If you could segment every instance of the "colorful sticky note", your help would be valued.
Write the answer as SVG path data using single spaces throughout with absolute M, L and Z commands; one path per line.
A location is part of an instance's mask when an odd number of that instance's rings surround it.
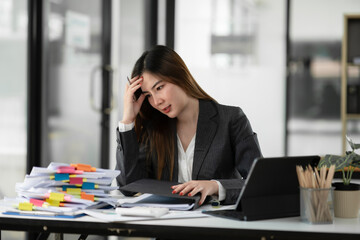
M 76 195 L 80 195 L 81 191 L 81 188 L 68 188 L 66 192 L 68 193 L 66 194 Z
M 71 200 L 73 196 L 69 195 L 65 195 L 67 196 L 64 196 L 64 200 L 68 202 L 71 202 Z
M 76 177 L 74 178 L 70 178 L 70 184 L 82 184 L 83 182 L 83 178 L 80 178 Z
M 67 173 L 56 173 L 55 176 L 55 181 L 58 181 L 69 180 L 69 174 Z
M 85 182 L 82 184 L 82 189 L 95 189 L 95 183 Z
M 24 211 L 32 211 L 33 209 L 33 204 L 28 202 L 21 202 L 23 203 L 19 203 L 18 209 Z
M 46 199 L 46 202 L 50 204 L 52 206 L 54 206 L 59 207 L 60 205 L 60 201 L 50 199 Z
M 62 186 L 62 191 L 67 191 L 68 188 L 77 188 L 77 186 L 75 185 L 66 185 Z
M 63 201 L 64 201 L 64 195 L 63 193 L 59 193 L 51 192 L 50 195 L 49 199 L 51 200 L 60 201 L 58 202 Z
M 90 200 L 90 201 L 94 201 L 94 195 L 90 194 L 86 194 L 85 192 L 81 192 L 81 199 Z
M 60 169 L 61 170 L 68 170 L 66 169 L 71 170 L 75 170 L 75 167 L 73 166 L 60 166 L 59 165 L 58 170 Z
M 92 167 L 90 166 L 92 165 L 77 163 L 79 164 L 71 164 L 71 166 L 74 166 L 77 170 L 81 170 L 87 172 L 95 172 L 96 170 L 96 168 Z
M 45 202 L 45 201 L 37 199 L 31 198 L 30 200 L 30 204 L 31 203 L 36 206 L 41 207 L 42 207 Z
M 75 173 L 76 170 L 74 169 L 57 169 L 57 173 Z

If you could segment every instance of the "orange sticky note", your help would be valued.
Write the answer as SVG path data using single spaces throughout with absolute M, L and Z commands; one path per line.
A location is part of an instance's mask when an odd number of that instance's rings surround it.
M 89 200 L 94 201 L 94 195 L 88 194 L 84 193 L 86 192 L 81 192 L 81 199 Z
M 24 211 L 32 211 L 33 209 L 33 204 L 28 202 L 21 202 L 23 203 L 19 203 L 18 209 Z
M 58 202 L 63 201 L 64 201 L 64 195 L 63 193 L 59 193 L 51 192 L 50 195 L 49 199 L 51 200 L 60 201 Z
M 87 171 L 91 171 L 91 165 L 78 163 L 77 165 L 76 163 L 76 169 L 79 170 Z
M 78 170 L 80 170 L 86 172 L 95 172 L 96 170 L 96 168 L 91 166 L 92 165 L 77 163 L 79 164 L 72 164 L 70 165 L 74 167 Z

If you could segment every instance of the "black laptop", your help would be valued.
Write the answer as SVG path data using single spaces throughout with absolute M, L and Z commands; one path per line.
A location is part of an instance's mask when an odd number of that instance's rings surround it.
M 235 210 L 223 210 L 205 211 L 204 213 L 215 216 L 235 219 L 247 221 L 296 216 L 300 216 L 299 185 L 296 172 L 296 165 L 306 166 L 309 164 L 316 167 L 320 159 L 320 156 L 300 156 L 296 157 L 261 158 L 255 159 L 248 176 L 237 200 Z

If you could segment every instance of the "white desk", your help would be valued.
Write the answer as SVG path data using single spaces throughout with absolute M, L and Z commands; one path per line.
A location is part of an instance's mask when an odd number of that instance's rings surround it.
M 160 220 L 138 221 L 119 223 L 106 223 L 88 216 L 75 219 L 58 219 L 39 217 L 12 216 L 0 214 L 0 230 L 7 230 L 26 231 L 40 233 L 44 236 L 38 239 L 46 239 L 50 233 L 67 233 L 87 235 L 112 235 L 142 237 L 156 237 L 170 239 L 238 239 L 243 236 L 246 239 L 354 239 L 360 239 L 360 219 L 343 219 L 335 218 L 334 224 L 316 225 L 301 222 L 299 217 L 257 221 L 247 222 L 211 217 L 204 218 Z

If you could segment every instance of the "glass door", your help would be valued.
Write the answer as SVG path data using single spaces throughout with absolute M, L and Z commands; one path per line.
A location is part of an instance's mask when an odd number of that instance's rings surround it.
M 45 2 L 45 13 L 48 30 L 45 35 L 45 63 L 44 100 L 43 105 L 44 119 L 42 143 L 42 165 L 46 166 L 51 162 L 78 163 L 90 164 L 96 167 L 100 167 L 101 147 L 105 147 L 108 152 L 108 146 L 102 146 L 101 134 L 105 127 L 109 125 L 108 120 L 103 118 L 104 110 L 108 116 L 111 109 L 103 109 L 103 87 L 109 87 L 109 84 L 104 84 L 103 73 L 103 34 L 102 17 L 103 1 L 99 0 L 58 0 Z
M 26 0 L 0 0 L 0 71 L 1 75 L 0 82 L 0 107 L 1 111 L 0 118 L 0 167 L 1 171 L 0 192 L 0 199 L 7 197 L 16 197 L 15 184 L 23 181 L 26 170 L 26 144 L 27 120 L 26 116 L 27 98 L 27 78 L 26 74 L 27 64 L 27 31 L 28 5 Z M 24 233 L 16 231 L 1 231 L 0 239 L 7 239 L 11 240 L 20 239 L 24 239 Z

